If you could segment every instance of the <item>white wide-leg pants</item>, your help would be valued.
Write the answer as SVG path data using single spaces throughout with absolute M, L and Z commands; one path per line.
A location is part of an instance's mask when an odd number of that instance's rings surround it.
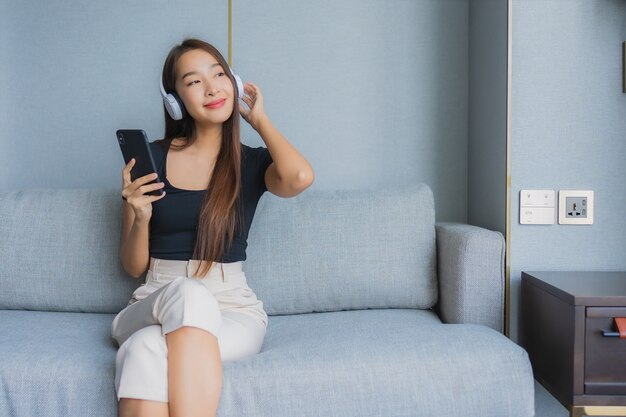
M 214 263 L 208 273 L 202 278 L 192 278 L 198 264 L 197 260 L 182 261 L 151 258 L 145 284 L 136 289 L 128 305 L 116 315 L 112 323 L 112 336 L 120 346 L 116 358 L 116 370 L 115 385 L 118 401 L 122 398 L 133 398 L 168 402 L 167 354 L 168 350 L 165 335 L 184 326 L 197 327 L 217 336 L 222 361 L 236 360 L 258 353 L 261 349 L 268 322 L 262 303 L 248 286 L 242 267 L 243 261 L 231 263 Z

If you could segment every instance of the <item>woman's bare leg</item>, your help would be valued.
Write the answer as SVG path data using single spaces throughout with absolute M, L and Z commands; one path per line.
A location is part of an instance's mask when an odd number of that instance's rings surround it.
M 216 416 L 222 389 L 222 362 L 217 338 L 211 333 L 198 328 L 186 326 L 166 334 L 166 339 L 168 350 L 168 386 L 169 412 L 171 417 L 212 417 Z
M 166 402 L 153 401 L 130 398 L 120 398 L 118 413 L 119 417 L 169 417 L 169 404 Z

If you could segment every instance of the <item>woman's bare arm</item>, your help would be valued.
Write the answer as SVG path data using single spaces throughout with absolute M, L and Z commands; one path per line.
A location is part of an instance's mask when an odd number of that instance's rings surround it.
M 164 182 L 147 183 L 158 178 L 157 173 L 152 173 L 131 181 L 131 170 L 135 163 L 135 159 L 133 158 L 126 165 L 122 172 L 122 197 L 126 199 L 123 203 L 123 228 L 119 256 L 124 270 L 130 275 L 136 278 L 140 277 L 149 267 L 149 225 L 152 212 L 152 202 L 159 200 L 165 196 L 165 190 L 159 195 L 153 195 L 145 194 L 151 191 L 163 188 Z
M 119 254 L 124 270 L 130 275 L 138 279 L 149 267 L 149 222 L 136 219 L 132 206 L 125 201 L 123 203 L 124 221 L 122 237 Z
M 248 105 L 249 111 L 240 102 L 239 106 L 241 114 L 244 118 L 259 134 L 265 143 L 273 161 L 266 170 L 264 179 L 269 192 L 283 198 L 293 197 L 301 193 L 313 183 L 315 174 L 310 164 L 287 140 L 272 124 L 264 110 L 264 99 L 259 87 L 248 81 L 244 86 L 245 93 L 241 99 Z

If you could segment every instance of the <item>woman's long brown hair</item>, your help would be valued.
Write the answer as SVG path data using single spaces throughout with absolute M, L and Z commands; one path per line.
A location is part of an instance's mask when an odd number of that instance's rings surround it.
M 201 260 L 193 276 L 205 276 L 214 262 L 220 262 L 225 251 L 230 250 L 235 232 L 235 226 L 242 227 L 243 222 L 242 209 L 240 202 L 241 174 L 240 114 L 238 104 L 238 93 L 235 80 L 226 61 L 219 51 L 209 43 L 193 38 L 189 38 L 171 49 L 165 61 L 162 74 L 163 85 L 167 92 L 175 92 L 176 66 L 178 60 L 185 52 L 196 49 L 201 49 L 213 55 L 220 64 L 233 84 L 234 96 L 234 103 L 232 115 L 223 124 L 221 145 L 208 188 L 204 195 L 199 214 L 196 242 L 192 259 Z M 165 128 L 164 138 L 159 141 L 166 152 L 171 145 L 173 150 L 183 150 L 196 142 L 195 122 L 187 111 L 181 120 L 175 120 L 170 117 L 164 106 Z M 184 139 L 185 143 L 178 145 L 171 144 L 174 138 Z

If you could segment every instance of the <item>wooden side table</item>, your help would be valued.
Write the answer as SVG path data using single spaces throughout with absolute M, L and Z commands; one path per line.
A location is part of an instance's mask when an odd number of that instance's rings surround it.
M 531 361 L 535 378 L 570 411 L 570 417 L 589 416 L 626 416 L 626 338 L 620 338 L 615 327 L 615 318 L 626 317 L 626 272 L 543 272 L 522 272 L 521 287 L 520 328 L 520 345 L 526 349 Z

